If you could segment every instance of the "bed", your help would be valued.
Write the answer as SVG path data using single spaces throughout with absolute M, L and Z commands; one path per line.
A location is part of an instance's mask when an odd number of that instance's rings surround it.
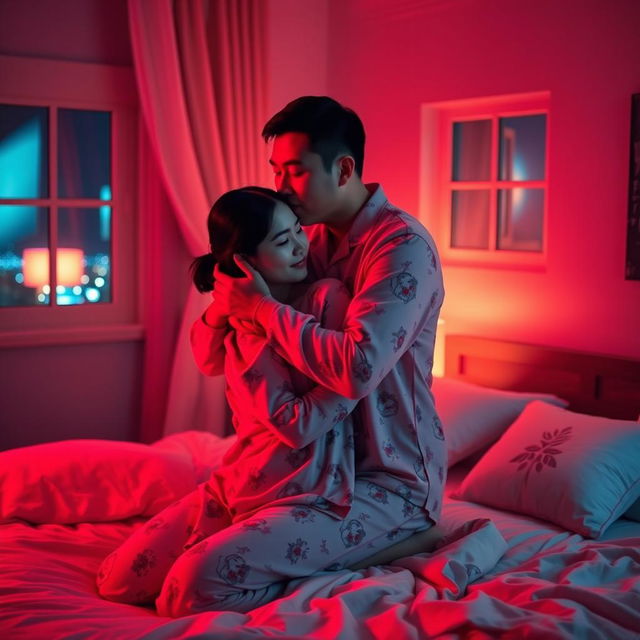
M 0 452 L 0 637 L 17 639 L 240 638 L 260 637 L 338 639 L 395 638 L 600 638 L 608 640 L 640 637 L 640 395 L 640 361 L 464 336 L 447 336 L 446 377 L 434 380 L 434 393 L 449 448 L 451 462 L 441 524 L 446 536 L 439 548 L 362 570 L 329 572 L 290 584 L 283 598 L 246 614 L 228 612 L 199 614 L 175 620 L 159 617 L 153 608 L 110 603 L 97 597 L 94 577 L 101 562 L 134 528 L 208 476 L 232 441 L 201 432 L 178 433 L 151 445 L 91 440 L 54 443 Z

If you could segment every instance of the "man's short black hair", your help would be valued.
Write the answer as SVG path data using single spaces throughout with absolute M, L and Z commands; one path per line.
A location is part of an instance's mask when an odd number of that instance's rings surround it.
M 325 169 L 329 171 L 334 160 L 341 154 L 346 153 L 354 158 L 356 175 L 362 177 L 364 158 L 365 134 L 364 127 L 358 115 L 352 110 L 343 106 L 335 100 L 326 96 L 303 96 L 289 103 L 269 120 L 263 128 L 262 135 L 265 141 L 286 133 L 303 133 L 309 137 L 310 150 L 320 155 Z

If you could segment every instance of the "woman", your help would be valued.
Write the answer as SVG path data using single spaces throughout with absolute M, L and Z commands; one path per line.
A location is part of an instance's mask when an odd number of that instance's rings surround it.
M 263 337 L 239 327 L 232 330 L 213 304 L 206 312 L 205 321 L 225 332 L 227 394 L 238 439 L 208 482 L 152 519 L 103 562 L 98 575 L 98 589 L 105 598 L 132 603 L 147 603 L 157 596 L 157 608 L 160 615 L 177 616 L 208 610 L 248 611 L 279 596 L 289 580 L 321 571 L 351 566 L 409 536 L 421 524 L 406 518 L 402 530 L 389 525 L 388 510 L 400 512 L 407 507 L 403 499 L 354 474 L 353 430 L 349 414 L 357 403 L 316 385 L 288 366 Z M 193 266 L 194 283 L 200 291 L 212 290 L 214 265 L 228 274 L 242 276 L 232 256 L 239 252 L 262 274 L 273 296 L 314 316 L 326 328 L 340 328 L 348 300 L 344 286 L 332 279 L 305 285 L 308 242 L 297 218 L 281 195 L 267 189 L 249 187 L 225 193 L 214 205 L 207 220 L 212 253 L 197 259 Z

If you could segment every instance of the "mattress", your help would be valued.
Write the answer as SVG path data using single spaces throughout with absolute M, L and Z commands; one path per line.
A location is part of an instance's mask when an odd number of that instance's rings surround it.
M 389 565 L 354 571 L 343 570 L 292 582 L 283 598 L 245 614 L 231 612 L 203 613 L 175 620 L 158 616 L 153 608 L 118 604 L 102 600 L 96 593 L 95 574 L 102 560 L 137 527 L 146 521 L 146 517 L 133 517 L 115 522 L 63 524 L 32 524 L 17 521 L 0 525 L 0 637 L 13 639 L 64 638 L 106 640 L 130 638 L 244 638 L 267 637 L 290 638 L 488 638 L 590 638 L 606 640 L 632 638 L 640 635 L 640 523 L 624 519 L 617 520 L 600 540 L 590 540 L 543 521 L 449 497 L 469 470 L 460 464 L 450 471 L 441 525 L 448 535 L 463 530 L 488 534 L 474 546 L 465 545 L 403 558 Z M 493 539 L 487 523 L 498 531 L 506 544 L 495 562 L 491 559 Z M 471 559 L 480 565 L 483 554 L 487 562 L 479 576 L 458 570 Z

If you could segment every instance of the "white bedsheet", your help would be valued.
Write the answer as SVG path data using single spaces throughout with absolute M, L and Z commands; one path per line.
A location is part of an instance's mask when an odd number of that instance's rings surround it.
M 263 637 L 336 639 L 495 638 L 590 638 L 606 640 L 640 638 L 640 523 L 621 520 L 613 524 L 602 540 L 590 541 L 543 522 L 468 503 L 446 500 L 442 524 L 449 533 L 465 525 L 471 534 L 433 553 L 410 557 L 385 567 L 328 573 L 292 583 L 282 599 L 248 613 L 206 613 L 175 620 L 158 617 L 153 609 L 106 602 L 97 596 L 93 578 L 101 560 L 140 523 L 140 519 L 123 523 L 31 526 L 17 523 L 0 525 L 0 639 L 165 639 L 188 638 L 235 639 Z M 450 484 L 457 480 L 455 470 Z

